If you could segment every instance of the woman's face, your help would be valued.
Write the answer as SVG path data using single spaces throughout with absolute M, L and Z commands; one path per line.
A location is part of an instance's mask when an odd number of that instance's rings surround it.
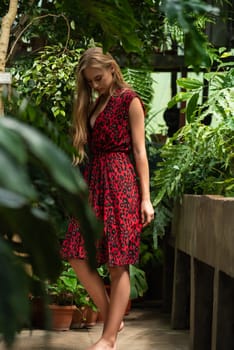
M 90 66 L 92 67 L 87 67 L 84 71 L 84 76 L 91 88 L 96 91 L 99 95 L 109 95 L 110 89 L 113 83 L 113 69 L 112 67 L 108 68 L 100 68 L 94 67 Z

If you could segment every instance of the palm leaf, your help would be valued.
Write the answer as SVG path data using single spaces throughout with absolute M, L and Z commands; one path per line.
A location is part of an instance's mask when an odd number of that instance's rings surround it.
M 150 72 L 148 71 L 142 70 L 138 70 L 127 68 L 126 68 L 122 70 L 123 76 L 125 80 L 139 95 L 144 103 L 146 110 L 149 110 L 153 95 L 154 92 L 152 87 L 153 79 Z

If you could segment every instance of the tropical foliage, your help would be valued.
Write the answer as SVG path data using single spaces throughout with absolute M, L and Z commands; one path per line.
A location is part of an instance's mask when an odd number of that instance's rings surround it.
M 210 59 L 208 49 L 209 43 L 203 31 L 206 23 L 205 18 L 208 20 L 214 19 L 219 13 L 219 9 L 212 6 L 204 2 L 200 1 L 193 1 L 186 0 L 182 1 L 163 1 L 163 8 L 167 18 L 170 24 L 176 23 L 183 31 L 184 43 L 183 42 L 185 57 L 185 61 L 187 66 L 192 65 L 195 71 L 200 71 L 201 67 L 206 68 L 210 66 Z M 203 21 L 198 22 L 198 19 L 203 17 Z
M 22 62 L 18 62 L 10 69 L 13 76 L 13 86 L 17 93 L 17 97 L 16 104 L 11 105 L 11 113 L 19 114 L 16 107 L 20 106 L 24 98 L 28 100 L 31 104 L 35 106 L 51 121 L 55 124 L 59 132 L 64 134 L 69 133 L 72 112 L 73 98 L 75 87 L 75 72 L 80 56 L 82 49 L 66 49 L 60 45 L 48 46 L 39 52 L 32 63 L 29 61 L 27 65 L 21 65 Z M 15 111 L 12 111 L 13 107 Z
M 66 49 L 69 39 L 73 42 L 75 46 L 86 47 L 91 40 L 102 43 L 105 49 L 109 50 L 119 57 L 123 65 L 138 67 L 152 64 L 152 55 L 156 52 L 162 52 L 173 49 L 177 45 L 185 52 L 186 65 L 191 65 L 198 71 L 203 66 L 209 64 L 209 58 L 207 54 L 208 41 L 204 34 L 204 30 L 206 21 L 215 21 L 219 13 L 218 9 L 200 0 L 194 1 L 184 0 L 176 1 L 166 0 L 162 1 L 156 0 L 127 0 L 117 1 L 107 0 L 103 1 L 91 0 L 87 1 L 81 0 L 75 2 L 70 0 L 44 2 L 31 0 L 30 4 L 25 0 L 19 0 L 18 13 L 11 35 L 8 62 L 8 66 L 20 56 L 32 56 L 46 46 L 50 46 L 60 42 Z M 2 1 L 0 7 L 0 13 L 6 13 L 10 1 Z M 223 1 L 216 1 L 217 5 L 222 9 Z M 202 17 L 203 22 L 197 20 Z
M 165 226 L 170 222 L 170 213 L 176 201 L 182 199 L 183 194 L 215 194 L 227 196 L 234 196 L 234 106 L 234 71 L 232 63 L 221 63 L 218 67 L 217 71 L 204 74 L 204 82 L 197 79 L 185 78 L 179 79 L 178 83 L 185 91 L 178 93 L 169 103 L 169 108 L 181 101 L 187 101 L 187 105 L 185 111 L 187 119 L 186 125 L 179 130 L 174 136 L 168 139 L 166 143 L 159 151 L 161 160 L 157 165 L 158 167 L 152 180 L 154 204 L 156 208 L 156 214 L 162 217 L 161 228 L 156 221 L 155 233 L 161 234 L 165 234 Z M 203 88 L 208 84 L 209 88 L 209 93 L 205 102 L 199 104 L 199 96 Z

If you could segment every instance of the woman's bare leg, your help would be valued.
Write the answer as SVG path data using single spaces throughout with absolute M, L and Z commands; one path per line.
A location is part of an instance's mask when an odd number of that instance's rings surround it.
M 123 266 L 119 267 L 111 267 L 109 268 L 111 279 L 111 290 L 109 310 L 104 326 L 103 333 L 99 341 L 86 350 L 116 350 L 116 345 L 117 335 L 126 310 L 127 304 L 129 300 L 130 290 L 130 283 L 128 266 Z
M 92 270 L 88 264 L 87 260 L 75 259 L 70 259 L 69 262 L 73 268 L 77 275 L 79 280 L 86 290 L 99 310 L 105 324 L 109 309 L 109 298 L 105 289 L 102 278 L 101 278 L 96 270 Z

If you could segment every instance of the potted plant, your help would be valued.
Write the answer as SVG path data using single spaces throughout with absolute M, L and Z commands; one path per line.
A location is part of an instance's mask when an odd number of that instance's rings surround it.
M 74 271 L 67 262 L 63 262 L 63 270 L 57 279 L 54 283 L 46 282 L 46 290 L 48 295 L 49 301 L 48 307 L 51 312 L 51 329 L 56 330 L 66 330 L 70 329 L 71 324 L 74 311 L 76 309 L 75 300 L 79 291 L 78 284 L 79 283 L 77 279 Z
M 79 281 L 76 275 L 74 270 L 68 262 L 63 262 L 64 268 L 62 272 L 58 278 L 55 283 L 47 283 L 47 293 L 49 297 L 49 309 L 51 310 L 52 322 L 52 329 L 57 330 L 67 330 L 70 328 L 80 328 L 84 326 L 92 326 L 96 324 L 98 314 L 98 310 L 96 306 L 91 299 L 83 286 Z M 62 319 L 62 315 L 63 313 L 67 314 L 68 321 L 66 325 L 64 325 L 63 320 L 61 327 L 58 323 L 58 318 Z
M 82 305 L 81 308 L 83 311 L 82 316 L 83 314 L 83 325 L 87 327 L 91 327 L 95 325 L 98 319 L 99 311 L 97 307 L 89 296 L 90 295 L 86 295 L 85 300 L 84 300 Z

